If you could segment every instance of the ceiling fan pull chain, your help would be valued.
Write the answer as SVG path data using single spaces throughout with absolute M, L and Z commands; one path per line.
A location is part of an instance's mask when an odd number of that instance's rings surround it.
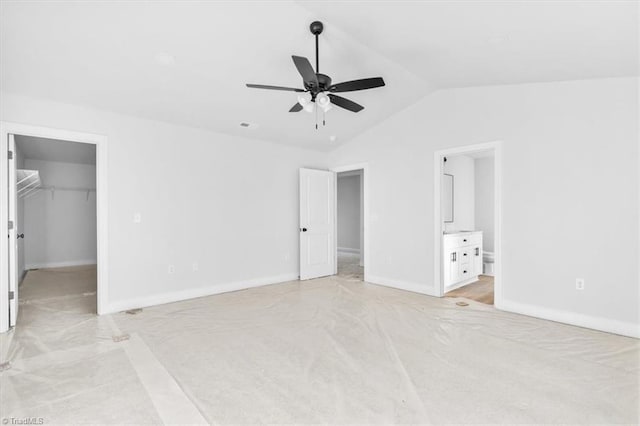
M 324 126 L 326 125 L 325 120 L 326 117 L 325 116 L 326 111 L 324 109 L 323 112 L 323 126 Z

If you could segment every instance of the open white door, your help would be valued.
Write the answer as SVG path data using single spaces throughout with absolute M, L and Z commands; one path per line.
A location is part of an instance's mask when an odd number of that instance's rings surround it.
M 335 214 L 335 172 L 310 169 L 300 169 L 300 279 L 303 280 L 325 276 L 333 275 L 335 270 L 334 264 L 335 260 L 334 252 Z
M 17 268 L 18 264 L 17 253 L 17 229 L 18 225 L 17 220 L 16 177 L 15 140 L 13 134 L 8 134 L 8 149 L 9 153 L 8 160 L 8 198 L 7 202 L 9 227 L 8 244 L 8 263 L 7 267 L 9 290 L 9 326 L 12 327 L 16 324 L 18 305 L 18 275 Z

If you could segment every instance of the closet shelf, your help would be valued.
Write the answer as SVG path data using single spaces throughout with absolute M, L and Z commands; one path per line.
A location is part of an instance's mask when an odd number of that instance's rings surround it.
M 42 186 L 42 182 L 38 170 L 16 169 L 16 177 L 17 195 L 22 198 L 31 193 L 38 190 Z
M 38 170 L 16 169 L 16 177 L 17 195 L 22 198 L 33 195 L 43 190 L 47 190 L 51 191 L 51 195 L 53 199 L 55 191 L 72 191 L 85 192 L 88 200 L 90 192 L 96 192 L 96 188 L 82 187 L 47 186 L 42 183 Z

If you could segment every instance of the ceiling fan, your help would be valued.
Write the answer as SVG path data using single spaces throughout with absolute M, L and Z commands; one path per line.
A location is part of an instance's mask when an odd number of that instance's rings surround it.
M 316 67 L 315 71 L 307 58 L 293 55 L 292 59 L 303 80 L 304 89 L 256 84 L 246 84 L 246 87 L 264 89 L 299 92 L 298 101 L 288 112 L 298 112 L 304 109 L 309 112 L 314 112 L 314 103 L 325 112 L 329 110 L 334 105 L 356 113 L 360 111 L 365 107 L 334 93 L 356 91 L 385 86 L 384 80 L 380 77 L 368 78 L 333 84 L 331 78 L 327 75 L 319 72 L 319 36 L 323 30 L 323 22 L 315 21 L 309 25 L 311 33 L 315 36 L 316 52 Z

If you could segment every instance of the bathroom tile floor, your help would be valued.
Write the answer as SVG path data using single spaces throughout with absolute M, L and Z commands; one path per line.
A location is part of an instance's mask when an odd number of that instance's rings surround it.
M 490 305 L 494 305 L 494 276 L 480 275 L 478 281 L 457 289 L 450 291 L 445 294 L 446 297 L 460 297 L 470 299 L 482 303 Z

